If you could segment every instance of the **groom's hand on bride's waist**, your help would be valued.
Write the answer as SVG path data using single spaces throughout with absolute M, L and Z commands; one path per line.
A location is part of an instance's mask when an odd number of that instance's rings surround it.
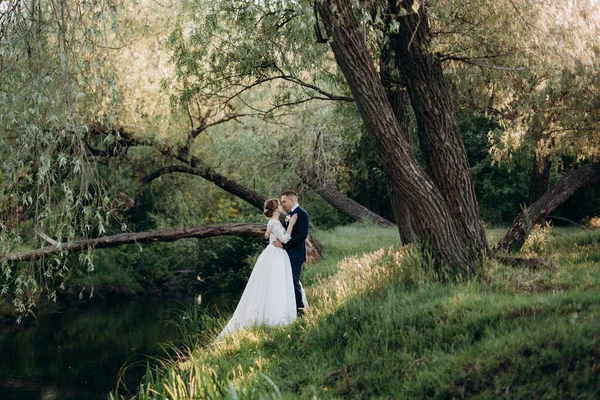
M 273 242 L 273 245 L 278 248 L 283 248 L 282 243 L 278 240 L 277 240 Z

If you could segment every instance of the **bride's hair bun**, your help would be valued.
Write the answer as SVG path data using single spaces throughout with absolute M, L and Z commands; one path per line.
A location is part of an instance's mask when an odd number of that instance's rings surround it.
M 263 209 L 265 217 L 270 218 L 271 218 L 279 206 L 279 201 L 276 197 L 272 199 L 266 200 L 264 204 L 264 209 Z

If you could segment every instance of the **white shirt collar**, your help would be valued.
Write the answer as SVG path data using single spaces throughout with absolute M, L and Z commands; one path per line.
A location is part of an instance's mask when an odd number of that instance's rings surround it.
M 295 209 L 299 207 L 299 204 L 297 203 L 290 209 L 290 213 L 294 211 Z

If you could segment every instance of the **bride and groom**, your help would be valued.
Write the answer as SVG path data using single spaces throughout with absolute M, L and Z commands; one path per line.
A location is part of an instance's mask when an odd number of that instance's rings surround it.
M 281 203 L 278 199 L 267 200 L 264 204 L 264 215 L 268 219 L 266 235 L 269 239 L 269 244 L 260 255 L 256 262 L 245 289 L 232 317 L 217 338 L 222 338 L 236 331 L 255 325 L 265 325 L 269 326 L 284 325 L 292 322 L 299 316 L 303 315 L 307 306 L 306 297 L 300 281 L 300 277 L 303 265 L 306 260 L 306 248 L 305 241 L 308 235 L 309 217 L 305 210 L 298 205 L 296 192 L 289 190 L 282 193 Z M 280 223 L 280 216 L 284 214 L 284 210 L 288 212 L 284 223 Z

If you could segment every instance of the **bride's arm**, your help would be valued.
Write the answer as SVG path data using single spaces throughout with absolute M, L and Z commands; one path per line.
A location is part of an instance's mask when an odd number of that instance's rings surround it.
M 284 228 L 280 223 L 277 223 L 277 224 L 273 226 L 272 234 L 282 243 L 287 243 L 291 238 L 291 236 Z

